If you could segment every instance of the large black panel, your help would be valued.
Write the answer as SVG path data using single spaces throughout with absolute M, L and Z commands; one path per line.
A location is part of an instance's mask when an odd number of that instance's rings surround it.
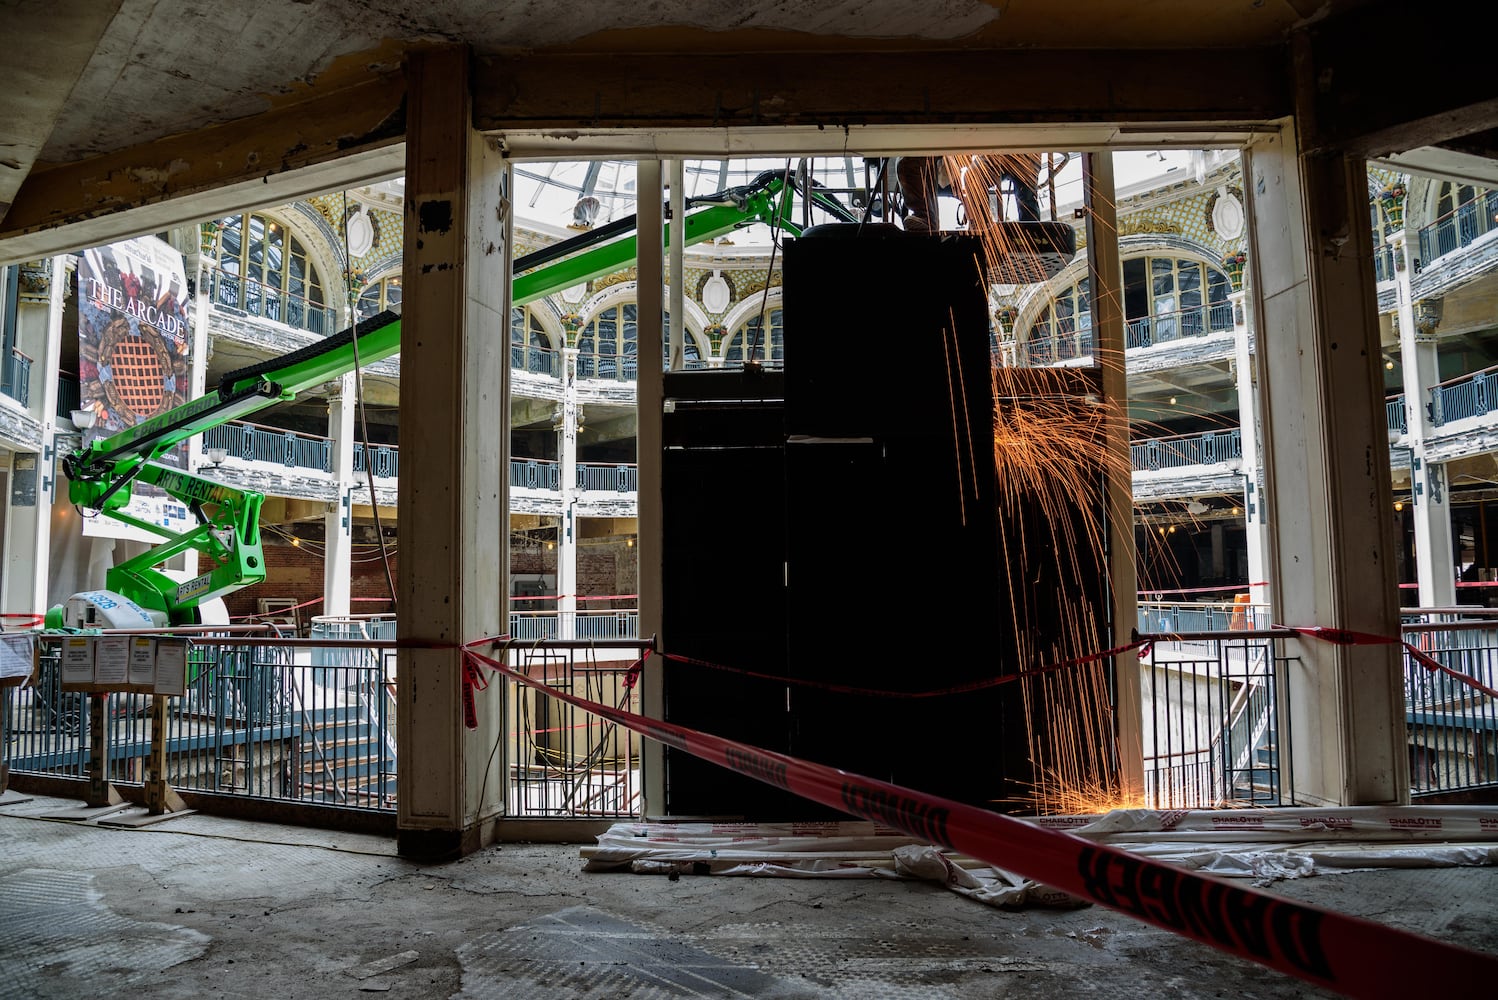
M 791 435 L 833 436 L 929 433 L 953 435 L 953 409 L 980 414 L 989 395 L 989 331 L 986 294 L 979 265 L 984 251 L 979 239 L 963 236 L 909 236 L 898 231 L 876 238 L 843 238 L 842 233 L 857 227 L 818 227 L 817 234 L 788 242 L 785 251 L 783 307 L 785 327 L 786 430 Z
M 663 633 L 668 653 L 777 676 L 785 674 L 784 537 L 784 447 L 782 385 L 779 373 L 687 372 L 667 375 L 668 412 L 663 417 L 664 574 Z M 784 686 L 696 664 L 669 662 L 664 666 L 666 720 L 767 748 L 785 751 L 789 743 L 789 722 Z M 669 747 L 665 749 L 667 813 L 680 816 L 795 816 L 806 812 L 807 806 L 797 798 Z

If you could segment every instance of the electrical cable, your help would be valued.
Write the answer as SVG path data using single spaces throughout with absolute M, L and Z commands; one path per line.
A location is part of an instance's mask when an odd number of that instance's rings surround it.
M 745 353 L 744 363 L 746 370 L 758 369 L 762 366 L 754 357 L 755 352 L 759 347 L 763 331 L 776 255 L 779 248 L 779 237 L 782 215 L 778 205 L 771 219 L 770 232 L 772 247 L 766 274 L 765 287 L 756 329 Z M 787 158 L 784 170 L 785 187 L 794 191 L 791 179 L 791 159 Z

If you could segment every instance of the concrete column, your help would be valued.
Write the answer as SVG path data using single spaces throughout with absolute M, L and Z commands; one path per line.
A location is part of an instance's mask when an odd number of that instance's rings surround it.
M 339 498 L 325 514 L 325 547 L 322 615 L 347 617 L 351 613 L 352 539 L 352 497 L 355 481 L 353 469 L 354 447 L 355 376 L 349 372 L 340 378 L 338 390 L 329 397 L 328 430 L 332 476 Z
M 1337 627 L 1390 636 L 1399 636 L 1392 498 L 1381 379 L 1378 323 L 1363 160 L 1337 155 L 1300 155 L 1291 124 L 1254 140 L 1245 153 L 1252 281 L 1261 367 L 1267 501 L 1273 523 L 1271 585 L 1273 621 L 1289 625 Z M 1280 704 L 1286 710 L 1295 798 L 1301 803 L 1350 805 L 1407 802 L 1409 786 L 1401 676 L 1397 645 L 1339 646 L 1308 638 L 1286 641 L 1292 655 Z
M 398 630 L 405 643 L 398 658 L 399 852 L 410 857 L 445 858 L 476 850 L 495 839 L 495 820 L 503 811 L 508 765 L 503 726 L 507 684 L 497 683 L 475 693 L 478 729 L 465 729 L 461 644 L 503 632 L 506 593 L 509 414 L 508 330 L 511 217 L 509 175 L 497 148 L 471 127 L 470 52 L 463 46 L 439 46 L 408 54 L 402 378 L 402 487 L 399 494 Z
M 1100 369 L 1102 393 L 1107 406 L 1106 437 L 1111 460 L 1106 469 L 1109 574 L 1113 599 L 1114 643 L 1123 642 L 1137 621 L 1137 554 L 1135 550 L 1125 354 L 1124 313 L 1112 153 L 1083 153 L 1084 198 L 1087 206 L 1087 252 L 1096 361 Z M 1123 791 L 1128 798 L 1144 801 L 1142 678 L 1136 653 L 1131 651 L 1115 657 L 1116 723 Z
M 660 161 L 642 161 L 637 164 L 638 342 L 637 408 L 639 575 L 639 635 L 660 637 L 663 595 L 662 416 L 664 389 L 662 365 L 642 363 L 647 359 L 663 357 L 660 316 L 663 291 L 662 174 Z M 653 740 L 642 741 L 642 769 L 644 776 L 644 806 L 647 815 L 655 815 L 664 809 L 663 757 L 661 744 Z M 664 687 L 660 668 L 644 671 L 641 696 L 642 713 L 655 719 L 664 717 Z
M 1252 603 L 1267 606 L 1272 603 L 1269 575 L 1267 508 L 1263 491 L 1264 474 L 1260 436 L 1259 408 L 1257 394 L 1256 355 L 1253 349 L 1244 291 L 1236 290 L 1228 295 L 1234 311 L 1235 373 L 1239 415 L 1241 458 L 1234 466 L 1243 478 L 1243 505 L 1247 554 L 1249 591 Z
M 578 536 L 577 509 L 577 460 L 578 436 L 582 422 L 582 409 L 577 397 L 576 375 L 577 349 L 570 347 L 563 350 L 563 397 L 559 405 L 555 427 L 558 437 L 562 509 L 559 521 L 557 554 L 558 638 L 571 639 L 576 637 Z
M 1427 456 L 1427 444 L 1434 432 L 1431 389 L 1440 382 L 1435 331 L 1418 328 L 1411 291 L 1412 261 L 1403 229 L 1387 236 L 1396 264 L 1397 311 L 1407 426 L 1406 442 L 1411 450 L 1411 480 L 1419 606 L 1449 608 L 1457 605 L 1455 555 L 1444 463 L 1432 463 Z

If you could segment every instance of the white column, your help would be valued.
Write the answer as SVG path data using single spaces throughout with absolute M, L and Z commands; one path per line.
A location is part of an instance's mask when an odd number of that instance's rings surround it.
M 351 614 L 352 536 L 352 508 L 355 483 L 353 468 L 354 446 L 355 376 L 350 372 L 339 379 L 338 390 L 329 396 L 328 428 L 331 472 L 338 499 L 325 514 L 325 542 L 323 604 L 321 615 L 346 617 Z M 371 504 L 378 501 L 371 496 Z
M 1407 429 L 1406 442 L 1411 449 L 1411 479 L 1419 603 L 1422 608 L 1451 608 L 1457 603 L 1455 554 L 1444 463 L 1432 463 L 1427 456 L 1427 443 L 1434 433 L 1430 389 L 1440 382 L 1434 330 L 1424 331 L 1417 326 L 1411 289 L 1412 268 L 1404 230 L 1388 234 L 1396 266 L 1397 308 Z
M 1108 569 L 1115 626 L 1114 644 L 1123 643 L 1137 623 L 1137 554 L 1135 550 L 1129 433 L 1121 256 L 1119 252 L 1115 185 L 1112 153 L 1083 153 L 1084 196 L 1087 207 L 1087 259 L 1092 298 L 1094 349 L 1101 376 L 1101 388 L 1107 408 L 1105 429 L 1108 453 L 1119 458 L 1106 464 L 1106 496 L 1109 552 Z M 1116 730 L 1119 746 L 1121 778 L 1125 794 L 1142 800 L 1144 792 L 1142 676 L 1136 652 L 1129 651 L 1114 658 L 1116 677 Z
M 573 346 L 563 349 L 563 397 L 559 405 L 555 428 L 558 438 L 562 506 L 558 527 L 557 570 L 558 609 L 558 638 L 569 639 L 576 638 L 578 533 L 577 512 L 577 459 L 578 435 L 582 421 L 581 407 L 577 398 L 576 373 L 578 352 Z
M 1273 562 L 1271 573 L 1274 621 L 1293 626 L 1324 626 L 1398 637 L 1401 625 L 1396 591 L 1393 516 L 1368 213 L 1365 161 L 1333 152 L 1300 155 L 1292 122 L 1251 142 L 1244 159 L 1258 352 L 1263 376 L 1260 393 Z M 1309 638 L 1289 641 L 1284 681 L 1281 724 L 1293 725 L 1290 750 L 1295 797 L 1305 805 L 1362 805 L 1408 801 L 1409 786 L 1402 684 L 1397 645 L 1338 646 Z
M 1257 359 L 1252 347 L 1244 290 L 1235 290 L 1228 295 L 1234 311 L 1235 371 L 1242 459 L 1234 466 L 1243 478 L 1242 487 L 1250 598 L 1253 604 L 1269 607 L 1272 597 L 1269 585 L 1269 549 L 1267 514 L 1263 485 L 1265 480 L 1261 452 L 1255 363 Z

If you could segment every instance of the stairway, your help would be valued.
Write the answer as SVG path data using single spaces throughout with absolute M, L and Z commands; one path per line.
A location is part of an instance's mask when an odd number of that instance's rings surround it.
M 302 713 L 302 726 L 295 772 L 297 797 L 304 801 L 363 808 L 389 807 L 394 804 L 396 793 L 396 765 L 393 741 L 362 704 L 314 709 Z

